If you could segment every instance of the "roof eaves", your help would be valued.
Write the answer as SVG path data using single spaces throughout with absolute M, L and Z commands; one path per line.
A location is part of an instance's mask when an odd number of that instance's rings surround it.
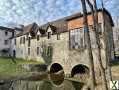
M 112 26 L 114 26 L 114 23 L 112 19 L 111 14 L 108 12 L 108 10 L 106 10 L 105 8 L 103 9 L 102 8 L 98 9 L 98 12 L 102 12 L 104 10 L 104 11 L 109 17 L 111 21 L 110 21 Z M 72 15 L 67 18 L 66 21 L 69 21 L 74 19 L 80 18 L 80 17 L 83 17 L 83 14 L 79 13 L 79 15 L 75 14 L 73 16 Z M 90 15 L 91 14 L 91 12 L 88 12 L 87 15 Z M 71 17 L 72 16 L 72 17 Z

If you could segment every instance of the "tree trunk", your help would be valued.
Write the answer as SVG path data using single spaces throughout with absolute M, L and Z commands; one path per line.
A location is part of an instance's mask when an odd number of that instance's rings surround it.
M 94 90 L 95 88 L 95 74 L 94 67 L 93 56 L 91 47 L 91 43 L 90 38 L 88 25 L 87 16 L 87 12 L 85 0 L 81 0 L 83 12 L 83 19 L 84 29 L 86 44 L 87 52 L 89 56 L 90 70 L 91 84 L 91 90 Z
M 107 74 L 108 78 L 109 76 L 108 81 L 111 81 L 112 80 L 111 67 L 110 63 L 111 59 L 111 55 L 110 52 L 111 52 L 110 48 L 108 44 L 110 43 L 107 39 L 108 33 L 105 29 L 106 25 L 105 27 L 105 19 L 104 21 L 104 25 L 103 23 L 104 31 L 104 39 L 105 45 L 105 49 L 106 53 L 105 51 L 106 59 L 106 64 Z M 104 20 L 104 16 L 103 14 L 103 18 Z
M 111 52 L 109 44 L 110 42 L 106 39 L 108 39 L 107 36 L 108 38 L 108 33 L 105 29 L 106 25 L 105 27 L 105 16 L 104 18 L 105 15 L 103 11 L 103 21 L 104 33 L 103 37 L 104 36 L 105 49 L 106 53 L 105 51 L 106 59 L 106 65 L 107 73 L 108 79 L 107 77 L 108 81 L 108 82 L 112 80 L 111 67 L 110 63 L 111 57 L 110 51 Z M 104 9 L 103 0 L 102 1 L 102 12 Z M 96 2 L 97 1 L 93 2 L 96 3 Z
M 93 21 L 94 27 L 95 39 L 96 37 L 97 51 L 98 51 L 97 56 L 99 64 L 100 69 L 101 71 L 102 77 L 104 88 L 104 90 L 108 90 L 108 88 L 106 78 L 105 70 L 103 66 L 103 64 L 101 58 L 101 51 L 100 44 L 100 40 L 98 32 L 99 31 L 98 28 L 98 15 L 96 3 L 95 1 L 94 7 L 93 9 L 93 5 L 89 2 L 91 1 L 87 0 L 89 7 L 91 8 Z M 94 12 L 95 10 L 95 14 Z

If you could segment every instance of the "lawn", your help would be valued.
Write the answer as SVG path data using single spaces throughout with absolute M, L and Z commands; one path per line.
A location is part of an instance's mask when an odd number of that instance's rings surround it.
M 4 77 L 8 78 L 6 77 L 13 76 L 11 77 L 16 76 L 22 75 L 28 72 L 28 71 L 23 68 L 22 69 L 22 64 L 41 64 L 41 62 L 30 60 L 31 61 L 20 59 L 16 58 L 18 59 L 15 59 L 16 63 L 13 62 L 11 58 L 5 57 L 0 57 L 0 78 Z

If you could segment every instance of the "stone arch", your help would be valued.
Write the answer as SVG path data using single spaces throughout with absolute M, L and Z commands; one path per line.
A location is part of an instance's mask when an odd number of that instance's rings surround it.
M 71 74 L 71 78 L 72 77 L 76 74 L 86 74 L 87 73 L 88 74 L 89 73 L 89 69 L 86 65 L 80 64 L 76 65 L 72 68 Z
M 89 73 L 89 68 L 85 65 L 81 64 L 77 64 L 79 65 L 75 65 L 72 69 L 71 73 L 71 77 L 75 77 L 82 81 L 84 81 L 84 82 L 88 80 L 89 75 L 90 71 Z
M 50 68 L 50 78 L 53 83 L 53 84 L 58 85 L 62 84 L 64 80 L 64 71 L 62 66 L 58 63 L 53 63 Z

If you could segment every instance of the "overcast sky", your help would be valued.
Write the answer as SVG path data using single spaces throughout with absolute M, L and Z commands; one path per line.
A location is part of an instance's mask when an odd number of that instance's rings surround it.
M 70 14 L 76 13 L 80 11 L 81 11 L 80 5 L 81 7 L 80 0 L 0 0 L 0 26 L 6 26 L 13 27 L 20 24 L 26 24 L 24 25 L 35 22 L 39 24 L 40 25 L 49 21 L 55 20 L 59 18 L 61 18 L 65 16 L 72 15 Z M 109 3 L 108 2 L 108 7 L 106 3 L 106 6 L 107 8 L 112 14 L 114 17 L 114 10 L 110 10 L 110 7 L 111 9 L 113 5 Z M 99 8 L 101 6 L 99 0 L 98 0 L 98 4 Z

